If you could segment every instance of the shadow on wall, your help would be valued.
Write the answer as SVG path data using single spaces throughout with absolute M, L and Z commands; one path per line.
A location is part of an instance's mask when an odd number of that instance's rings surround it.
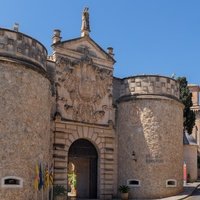
M 128 184 L 130 187 L 130 198 L 145 198 L 147 197 L 154 198 L 169 196 L 177 193 L 182 190 L 182 155 L 174 153 L 177 152 L 182 152 L 182 137 L 180 129 L 181 126 L 177 126 L 180 113 L 169 100 L 141 99 L 132 101 L 120 102 L 118 109 L 118 128 L 117 132 L 119 137 L 119 150 L 118 154 L 119 164 L 119 185 Z M 166 180 L 173 180 L 173 183 Z M 139 184 L 135 184 L 136 180 Z

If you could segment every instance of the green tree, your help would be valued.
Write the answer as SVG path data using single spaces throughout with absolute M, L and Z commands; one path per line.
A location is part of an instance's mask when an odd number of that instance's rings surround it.
M 177 80 L 179 82 L 180 88 L 180 99 L 184 105 L 185 107 L 183 112 L 184 124 L 183 122 L 184 131 L 186 130 L 190 135 L 192 132 L 192 130 L 195 124 L 195 115 L 194 111 L 191 110 L 191 106 L 193 105 L 192 100 L 192 95 L 189 89 L 188 84 L 186 77 L 178 77 Z

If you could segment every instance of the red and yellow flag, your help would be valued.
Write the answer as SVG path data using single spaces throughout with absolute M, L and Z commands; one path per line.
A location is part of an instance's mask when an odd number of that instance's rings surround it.
M 53 168 L 54 168 L 52 163 L 49 174 L 49 183 L 52 187 L 53 183 Z
M 45 189 L 49 187 L 49 172 L 48 165 L 46 165 L 44 175 L 44 185 Z

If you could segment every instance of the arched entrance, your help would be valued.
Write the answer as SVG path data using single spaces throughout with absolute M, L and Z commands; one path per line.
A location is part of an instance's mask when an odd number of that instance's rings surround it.
M 77 198 L 89 198 L 87 199 L 97 198 L 97 165 L 98 155 L 96 149 L 92 143 L 85 139 L 77 139 L 71 146 L 69 150 L 68 159 L 68 196 L 77 196 Z

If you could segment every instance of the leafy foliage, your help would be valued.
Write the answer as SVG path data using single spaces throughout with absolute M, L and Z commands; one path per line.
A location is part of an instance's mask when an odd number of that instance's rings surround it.
M 53 188 L 53 192 L 54 196 L 64 195 L 66 191 L 65 187 L 61 185 L 55 185 Z
M 75 187 L 76 187 L 77 182 L 76 178 L 76 174 L 73 172 L 72 173 L 68 173 L 68 182 Z
M 125 185 L 120 185 L 118 189 L 120 191 L 118 192 L 124 193 L 128 193 L 129 189 L 130 190 L 129 186 Z
M 188 83 L 186 77 L 178 77 L 177 80 L 179 82 L 180 88 L 180 99 L 184 105 L 185 107 L 183 112 L 184 122 L 183 127 L 184 125 L 184 130 L 186 130 L 190 135 L 192 132 L 193 127 L 195 124 L 195 113 L 191 110 L 192 102 L 192 95 L 190 91 L 189 92 Z

